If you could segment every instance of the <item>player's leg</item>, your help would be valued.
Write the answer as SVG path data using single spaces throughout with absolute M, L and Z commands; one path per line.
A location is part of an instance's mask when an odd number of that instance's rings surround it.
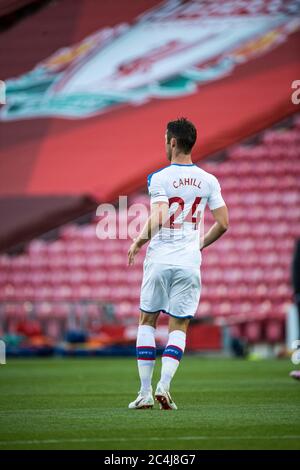
M 165 267 L 151 262 L 148 259 L 144 264 L 144 273 L 141 291 L 141 301 L 140 305 L 141 311 L 140 319 L 137 338 L 137 351 L 138 367 L 141 384 L 141 391 L 147 393 L 151 390 L 151 383 L 156 355 L 155 332 L 156 324 L 160 311 L 168 306 L 168 291 L 167 293 L 168 278 Z
M 137 398 L 129 404 L 129 409 L 141 409 L 152 408 L 154 403 L 152 392 L 152 385 L 151 385 L 154 366 L 155 364 L 156 353 L 155 334 L 156 322 L 160 312 L 152 313 L 151 314 L 141 311 L 137 336 L 136 347 L 138 371 L 141 385 Z
M 141 384 L 141 388 L 137 398 L 134 402 L 130 403 L 129 408 L 137 408 L 152 407 L 153 403 L 152 388 L 151 384 L 156 355 L 155 333 L 156 323 L 158 317 L 161 310 L 165 308 L 168 300 L 163 277 L 161 273 L 163 269 L 148 261 L 144 263 L 144 273 L 141 294 L 141 312 L 138 330 L 136 346 L 138 369 Z
M 191 319 L 183 319 L 170 317 L 169 322 L 169 335 L 167 344 L 162 357 L 162 364 L 161 377 L 160 382 L 164 385 L 165 389 L 169 391 L 171 382 L 178 368 L 181 359 L 184 353 L 186 342 L 186 336 L 189 323 Z
M 167 344 L 162 356 L 162 362 L 161 377 L 156 389 L 155 396 L 159 402 L 162 409 L 177 409 L 176 405 L 172 399 L 169 391 L 171 382 L 177 370 L 185 349 L 187 331 L 190 319 L 184 318 L 178 318 L 170 317 L 169 322 L 169 335 Z
M 136 347 L 138 368 L 141 385 L 140 393 L 143 395 L 152 394 L 152 387 L 151 385 L 154 366 L 155 364 L 156 354 L 155 331 L 157 319 L 160 312 L 152 313 L 151 314 L 141 311 L 137 337 Z
M 167 344 L 162 357 L 162 364 L 161 377 L 155 393 L 155 397 L 160 403 L 162 409 L 178 409 L 172 400 L 169 392 L 171 382 L 177 370 L 185 349 L 187 329 L 191 318 L 195 315 L 199 303 L 201 288 L 200 269 L 191 267 L 173 267 L 172 284 L 170 289 L 169 302 L 169 309 L 167 312 L 171 317 L 169 321 L 169 336 Z

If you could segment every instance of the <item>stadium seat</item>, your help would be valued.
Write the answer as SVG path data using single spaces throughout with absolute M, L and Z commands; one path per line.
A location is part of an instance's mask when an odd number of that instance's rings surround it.
M 290 267 L 295 238 L 300 236 L 299 197 L 300 159 L 300 116 L 294 119 L 294 128 L 271 129 L 264 131 L 259 143 L 235 145 L 227 151 L 227 157 L 220 163 L 201 162 L 200 166 L 220 178 L 224 197 L 230 210 L 231 228 L 222 240 L 203 251 L 202 281 L 203 285 L 197 316 L 204 318 L 222 319 L 236 329 L 235 335 L 243 335 L 251 343 L 263 340 L 273 343 L 283 340 L 283 320 L 292 299 L 290 283 Z M 46 322 L 50 337 L 59 338 L 70 317 L 91 326 L 105 317 L 103 306 L 108 302 L 114 305 L 115 321 L 128 325 L 136 324 L 139 313 L 140 284 L 142 277 L 145 246 L 133 267 L 127 269 L 127 253 L 130 243 L 127 239 L 99 239 L 97 229 L 99 217 L 95 216 L 91 223 L 83 225 L 69 224 L 60 229 L 58 239 L 54 241 L 32 240 L 23 254 L 12 256 L 6 254 L 0 255 L 0 300 L 3 306 L 1 313 L 11 332 L 17 328 L 17 321 L 32 313 L 40 323 Z M 149 210 L 149 198 L 145 191 L 130 195 L 129 205 L 142 204 Z M 119 213 L 118 230 L 126 228 L 126 213 Z M 206 230 L 214 220 L 208 211 L 204 220 Z

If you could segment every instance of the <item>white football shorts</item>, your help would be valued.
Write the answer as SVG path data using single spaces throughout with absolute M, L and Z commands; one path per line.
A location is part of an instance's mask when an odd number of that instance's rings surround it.
M 146 259 L 144 263 L 144 269 L 143 280 L 141 290 L 140 309 L 147 313 L 154 313 L 161 311 L 175 317 L 182 318 L 192 318 L 195 314 L 197 310 L 199 302 L 201 290 L 201 279 L 199 267 L 179 266 L 152 262 Z

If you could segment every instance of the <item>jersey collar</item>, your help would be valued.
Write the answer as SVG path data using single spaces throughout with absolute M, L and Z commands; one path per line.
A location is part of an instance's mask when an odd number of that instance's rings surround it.
M 185 164 L 171 163 L 171 165 L 178 166 L 196 166 L 192 163 L 193 164 Z

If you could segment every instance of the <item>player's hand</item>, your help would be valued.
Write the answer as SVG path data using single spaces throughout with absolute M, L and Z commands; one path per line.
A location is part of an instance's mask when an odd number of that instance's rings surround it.
M 128 251 L 128 265 L 133 265 L 134 263 L 134 259 L 136 255 L 140 249 L 140 248 L 137 244 L 135 240 L 130 247 Z

